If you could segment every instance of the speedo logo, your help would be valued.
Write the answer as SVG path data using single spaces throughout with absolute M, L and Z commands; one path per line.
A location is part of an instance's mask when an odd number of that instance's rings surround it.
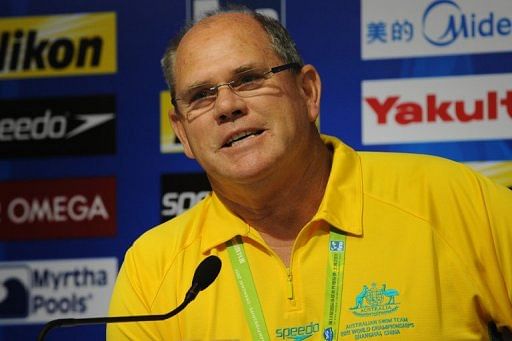
M 164 194 L 162 198 L 162 205 L 164 208 L 161 212 L 162 216 L 170 218 L 178 215 L 182 213 L 193 206 L 201 200 L 211 192 L 209 191 L 201 191 L 197 192 L 189 191 L 182 192 L 169 192 Z
M 0 120 L 0 142 L 13 141 L 41 140 L 48 139 L 52 140 L 61 139 L 68 139 L 74 137 L 98 126 L 114 118 L 114 113 L 85 114 L 81 115 L 76 115 L 75 120 L 80 123 L 74 129 L 69 129 L 69 117 L 61 115 L 52 115 L 51 109 L 47 109 L 43 115 L 34 117 L 6 118 Z
M 0 20 L 0 78 L 20 78 L 38 76 L 62 75 L 96 73 L 112 73 L 116 71 L 116 58 L 115 13 L 100 13 L 98 14 L 64 15 L 41 17 L 8 18 Z
M 170 219 L 182 213 L 190 208 L 207 196 L 211 189 L 208 179 L 204 173 L 185 173 L 181 174 L 163 174 L 161 180 L 161 218 L 162 222 Z
M 283 328 L 279 328 L 275 330 L 275 334 L 276 338 L 281 339 L 288 339 L 298 341 L 304 340 L 312 336 L 321 329 L 319 323 L 312 322 L 308 324 L 300 326 Z
M 43 98 L 0 100 L 0 155 L 8 157 L 27 157 L 36 156 L 109 154 L 115 152 L 115 125 L 116 121 L 115 108 L 115 97 L 111 95 L 96 95 L 92 96 Z

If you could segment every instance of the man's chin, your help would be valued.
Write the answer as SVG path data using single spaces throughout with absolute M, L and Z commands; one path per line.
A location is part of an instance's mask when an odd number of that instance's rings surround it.
M 224 167 L 216 171 L 214 176 L 211 176 L 220 183 L 225 183 L 245 185 L 256 184 L 268 178 L 268 176 L 271 171 L 270 165 L 259 160 L 259 162 L 254 162 L 250 163 L 246 162 L 242 162 L 233 164 L 228 167 Z M 209 174 L 211 175 L 214 173 L 210 172 Z

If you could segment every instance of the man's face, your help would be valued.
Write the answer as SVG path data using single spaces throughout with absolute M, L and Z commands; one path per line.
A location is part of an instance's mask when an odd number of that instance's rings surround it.
M 260 180 L 274 172 L 285 171 L 300 164 L 297 159 L 298 150 L 303 147 L 317 113 L 311 113 L 302 84 L 303 75 L 284 70 L 264 82 L 271 90 L 261 95 L 250 97 L 240 97 L 227 86 L 219 88 L 217 98 L 210 110 L 201 115 L 188 118 L 183 109 L 181 115 L 170 112 L 174 129 L 183 143 L 186 155 L 197 160 L 208 174 L 213 183 L 245 183 Z M 231 81 L 243 70 L 254 68 L 267 69 L 284 64 L 272 50 L 266 33 L 256 21 L 246 15 L 238 14 L 224 14 L 200 23 L 188 32 L 181 42 L 177 51 L 175 66 L 176 98 L 186 97 L 194 87 L 206 84 L 210 86 Z

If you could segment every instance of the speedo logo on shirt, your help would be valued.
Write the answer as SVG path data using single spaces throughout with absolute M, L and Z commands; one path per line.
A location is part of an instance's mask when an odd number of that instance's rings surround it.
M 304 340 L 312 336 L 321 329 L 319 323 L 313 322 L 308 323 L 310 324 L 305 325 L 290 327 L 283 328 L 279 328 L 275 330 L 275 337 L 279 339 L 288 339 L 298 341 Z

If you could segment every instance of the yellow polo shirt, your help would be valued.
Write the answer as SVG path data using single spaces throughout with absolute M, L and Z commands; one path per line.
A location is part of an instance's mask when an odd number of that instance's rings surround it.
M 488 323 L 494 320 L 498 328 L 507 327 L 512 330 L 512 192 L 478 175 L 463 165 L 435 157 L 386 153 L 355 152 L 335 138 L 323 136 L 324 141 L 334 150 L 333 165 L 325 194 L 317 213 L 301 231 L 295 242 L 289 269 L 268 247 L 257 231 L 232 214 L 213 193 L 184 214 L 144 233 L 127 252 L 115 286 L 110 308 L 111 316 L 166 313 L 180 304 L 190 286 L 195 268 L 209 254 L 217 255 L 223 263 L 218 279 L 176 317 L 160 322 L 112 324 L 107 329 L 108 340 L 252 340 L 226 244 L 237 235 L 241 235 L 271 340 L 323 340 L 323 321 L 330 227 L 347 234 L 339 328 L 335 332 L 339 340 L 489 340 Z

